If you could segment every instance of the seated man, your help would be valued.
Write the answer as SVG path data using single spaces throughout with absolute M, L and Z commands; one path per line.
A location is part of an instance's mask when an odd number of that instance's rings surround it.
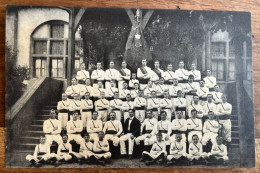
M 128 141 L 128 153 L 129 159 L 131 159 L 133 158 L 132 154 L 133 154 L 134 141 L 140 134 L 140 126 L 141 126 L 140 122 L 134 115 L 133 109 L 129 109 L 128 111 L 129 115 L 129 118 L 127 118 L 123 126 L 123 134 L 120 138 L 120 152 L 122 156 L 125 156 L 126 154 L 126 150 L 125 141 Z
M 44 121 L 43 126 L 43 132 L 45 133 L 46 139 L 46 143 L 50 146 L 54 140 L 56 142 L 59 144 L 62 143 L 62 139 L 60 135 L 61 131 L 61 125 L 60 121 L 55 118 L 56 117 L 56 113 L 55 110 L 51 109 L 50 112 L 50 118 Z
M 80 163 L 84 163 L 84 162 L 89 160 L 87 159 L 93 155 L 93 144 L 94 143 L 90 142 L 90 137 L 88 133 L 85 133 L 83 137 L 85 141 L 86 142 L 82 142 L 80 145 L 79 153 L 76 155 L 79 160 L 80 158 Z
M 172 123 L 171 127 L 173 135 L 170 138 L 171 142 L 174 142 L 176 138 L 175 136 L 178 132 L 179 133 L 182 135 L 182 141 L 185 142 L 186 142 L 186 136 L 185 134 L 187 130 L 187 123 L 186 119 L 183 119 L 183 116 L 182 111 L 177 111 L 177 115 L 176 119 L 173 120 Z
M 149 80 L 147 85 L 145 89 L 143 90 L 144 96 L 147 96 L 145 97 L 150 98 L 152 94 L 152 91 L 156 91 L 155 87 L 154 89 L 153 86 L 153 82 L 150 80 Z
M 140 141 L 144 141 L 144 145 L 147 147 L 148 144 L 149 146 L 149 138 L 150 138 L 156 134 L 157 132 L 158 125 L 158 121 L 154 118 L 153 117 L 151 110 L 147 110 L 147 117 L 141 125 L 140 132 L 140 136 L 135 139 L 136 144 L 139 145 L 140 143 Z M 143 131 L 145 127 L 145 134 Z
M 199 141 L 201 141 L 202 137 L 202 120 L 197 118 L 197 112 L 194 108 L 192 111 L 191 109 L 191 118 L 189 119 L 187 119 L 187 123 L 188 135 L 188 142 L 191 143 L 192 141 L 192 137 L 195 133 L 199 138 Z
M 67 127 L 68 139 L 68 143 L 69 142 L 73 140 L 78 144 L 82 143 L 83 141 L 84 143 L 84 140 L 81 135 L 83 128 L 83 121 L 78 119 L 78 115 L 79 116 L 77 111 L 74 111 L 73 114 L 73 120 L 72 118 L 69 122 L 68 120 Z
M 178 133 L 178 134 L 175 135 L 175 142 L 171 143 L 170 150 L 170 155 L 167 156 L 167 165 L 171 165 L 175 163 L 186 163 L 187 160 L 186 156 L 187 158 L 186 147 L 186 143 L 182 141 L 182 135 Z
M 173 79 L 173 85 L 170 85 L 169 88 L 169 93 L 171 97 L 173 103 L 173 99 L 176 98 L 177 98 L 177 93 L 180 89 L 181 92 L 183 90 L 181 86 L 178 84 L 178 80 L 177 79 Z
M 159 81 L 159 83 L 156 87 L 156 93 L 158 98 L 164 98 L 164 91 L 167 90 L 168 90 L 168 85 L 167 87 L 164 83 L 164 79 L 162 76 Z
M 119 91 L 117 87 L 116 89 L 116 81 L 111 81 L 111 86 L 108 88 L 106 88 L 106 99 L 110 101 L 110 100 L 114 99 L 114 93 Z
M 135 87 L 131 90 L 130 91 L 131 98 L 134 99 L 138 96 L 139 88 L 139 83 L 135 83 L 134 86 Z
M 171 127 L 171 123 L 170 121 L 166 119 L 166 113 L 167 112 L 163 111 L 160 113 L 161 119 L 158 123 L 158 129 L 159 133 L 161 133 L 166 145 L 170 145 L 170 141 L 169 139 L 172 131 Z M 148 145 L 151 145 L 155 143 L 157 139 L 156 136 L 152 136 L 148 141 Z
M 86 129 L 87 122 L 91 120 L 92 118 L 92 116 L 93 102 L 90 98 L 90 94 L 91 93 L 87 92 L 85 94 L 85 99 L 82 99 L 81 101 L 81 105 L 80 103 L 81 107 L 80 111 L 81 113 L 81 119 L 83 122 L 83 128 Z
M 97 119 L 98 115 L 97 111 L 94 111 L 92 115 L 92 120 L 88 121 L 87 124 L 87 132 L 88 132 L 90 137 L 90 141 L 94 141 L 94 140 L 98 139 L 98 132 L 102 131 L 103 126 L 102 121 Z
M 198 90 L 199 86 L 197 85 L 198 84 L 193 82 L 194 78 L 194 76 L 193 75 L 189 75 L 188 79 L 188 83 L 184 84 L 183 83 L 183 87 L 184 91 L 187 104 L 188 105 L 190 105 L 192 103 L 193 95 L 195 95 Z
M 59 145 L 57 152 L 57 153 L 56 157 L 58 161 L 62 162 L 66 161 L 66 162 L 71 160 L 72 158 L 72 147 L 70 143 L 68 141 L 68 135 L 66 134 L 65 133 L 62 137 L 62 141 L 64 141 L 60 144 Z
M 201 80 L 199 83 L 200 86 L 196 93 L 199 97 L 200 100 L 200 104 L 203 106 L 207 100 L 207 96 L 209 93 L 209 88 L 208 88 L 204 86 L 205 82 L 204 80 Z
M 203 128 L 203 132 L 204 134 L 202 138 L 202 143 L 203 147 L 206 147 L 204 150 L 205 151 L 210 151 L 210 148 L 207 147 L 206 146 L 208 141 L 211 140 L 211 144 L 212 142 L 213 146 L 216 142 L 216 136 L 218 136 L 219 127 L 219 123 L 215 120 L 213 119 L 214 117 L 214 112 L 210 111 L 209 110 L 208 116 L 209 114 L 209 119 L 205 121 Z
M 104 125 L 103 131 L 105 135 L 104 139 L 110 141 L 112 141 L 114 146 L 118 146 L 119 142 L 119 136 L 121 135 L 122 131 L 123 131 L 121 122 L 120 121 L 115 119 L 116 118 L 115 113 L 116 112 L 110 112 L 109 117 L 110 115 L 110 121 L 107 121 Z
M 46 144 L 46 137 L 42 136 L 40 138 L 40 144 L 36 145 L 35 147 L 34 154 L 32 155 L 28 155 L 26 156 L 26 160 L 30 162 L 32 167 L 33 166 L 35 165 L 37 166 L 41 166 L 38 164 L 41 164 L 47 162 L 49 160 L 51 160 L 53 164 L 54 163 L 56 162 L 55 154 L 50 154 L 50 146 L 47 142 Z
M 58 114 L 58 120 L 61 122 L 61 126 L 63 130 L 66 129 L 67 122 L 68 120 L 68 116 L 69 102 L 67 98 L 67 96 L 64 92 L 62 95 L 62 100 L 58 102 L 57 106 Z
M 208 114 L 209 111 L 213 112 L 213 114 L 216 114 L 217 110 L 216 104 L 213 102 L 213 98 L 212 94 L 208 94 L 207 97 L 207 101 L 203 107 L 204 113 L 204 119 L 208 118 L 209 117 Z
M 227 147 L 223 144 L 222 143 L 222 137 L 217 136 L 216 139 L 216 144 L 213 145 L 211 151 L 208 155 L 209 156 L 208 161 L 212 164 L 225 164 L 223 163 L 229 159 L 227 155 Z
M 157 139 L 155 143 L 153 145 L 150 151 L 151 152 L 144 151 L 142 154 L 142 159 L 141 157 L 140 161 L 147 161 L 146 164 L 147 165 L 151 165 L 155 163 L 160 160 L 162 161 L 162 164 L 165 160 L 165 158 L 167 155 L 165 142 L 162 139 L 162 135 L 161 133 L 157 133 L 156 135 Z
M 128 90 L 128 86 L 127 82 L 124 81 L 123 83 L 123 87 L 120 89 L 119 90 L 119 99 L 122 99 L 120 100 L 125 101 L 127 94 L 130 94 L 130 90 Z
M 104 133 L 105 132 L 102 131 L 98 132 L 98 139 L 95 140 L 93 146 L 93 151 L 94 155 L 90 156 L 89 160 L 92 161 L 96 161 L 101 164 L 104 165 L 109 162 L 110 162 L 111 154 L 109 151 L 109 145 L 108 141 L 104 139 Z
M 102 81 L 98 81 L 97 86 L 98 87 L 93 87 L 93 91 L 92 94 L 93 98 L 95 101 L 99 99 L 101 97 L 101 93 L 104 92 L 105 93 L 104 96 L 106 96 L 106 93 L 107 91 L 108 90 L 104 89 Z
M 199 139 L 197 135 L 195 133 L 192 137 L 192 143 L 189 144 L 189 151 L 188 149 L 189 155 L 188 153 L 187 157 L 191 163 L 192 164 L 199 164 L 204 162 L 206 157 L 207 157 L 207 153 L 203 152 L 202 145 L 199 141 Z

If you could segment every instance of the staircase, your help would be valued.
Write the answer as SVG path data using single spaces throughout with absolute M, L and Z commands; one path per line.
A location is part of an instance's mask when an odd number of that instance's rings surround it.
M 34 118 L 29 128 L 22 133 L 21 136 L 16 144 L 16 152 L 20 153 L 24 153 L 33 154 L 35 147 L 39 142 L 40 136 L 44 136 L 43 129 L 43 122 L 50 117 L 49 114 L 49 110 L 52 109 L 57 109 L 57 102 L 59 101 L 53 101 L 49 102 L 44 106 L 42 108 Z

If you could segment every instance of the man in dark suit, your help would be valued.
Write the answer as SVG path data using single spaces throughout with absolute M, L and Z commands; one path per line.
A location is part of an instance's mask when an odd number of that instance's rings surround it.
M 140 122 L 134 115 L 134 111 L 133 109 L 129 109 L 128 114 L 129 112 L 129 118 L 127 118 L 123 126 L 123 130 L 124 134 L 120 137 L 120 151 L 122 156 L 125 156 L 126 154 L 126 150 L 125 141 L 128 141 L 128 151 L 129 159 L 131 159 L 133 158 L 132 154 L 133 154 L 134 143 L 134 139 L 140 135 Z

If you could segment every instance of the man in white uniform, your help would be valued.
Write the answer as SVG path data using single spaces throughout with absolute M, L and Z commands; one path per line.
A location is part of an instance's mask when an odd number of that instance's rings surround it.
M 142 59 L 142 67 L 138 68 L 137 71 L 137 77 L 139 80 L 140 85 L 140 89 L 143 90 L 146 86 L 148 82 L 148 81 L 151 77 L 152 76 L 152 72 L 151 68 L 150 68 L 146 66 L 147 62 L 146 59 Z
M 93 81 L 93 87 L 96 88 L 97 88 L 97 84 L 99 80 L 100 81 L 103 82 L 105 78 L 105 70 L 104 72 L 101 68 L 101 62 L 97 62 L 97 69 L 93 71 L 92 70 L 91 78 Z
M 119 71 L 114 68 L 114 61 L 110 61 L 109 65 L 109 69 L 106 70 L 105 75 L 105 80 L 106 80 L 105 84 L 105 88 L 109 88 L 110 86 L 111 79 L 112 80 L 119 81 L 120 79 L 120 75 Z

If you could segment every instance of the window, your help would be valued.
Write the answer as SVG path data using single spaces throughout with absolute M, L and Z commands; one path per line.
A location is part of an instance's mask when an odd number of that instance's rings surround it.
M 52 58 L 51 61 L 51 71 L 52 69 L 51 74 L 52 72 L 51 77 L 59 78 L 63 77 L 63 59 L 61 58 Z
M 216 79 L 221 81 L 225 80 L 224 70 L 225 68 L 225 61 L 223 60 L 212 60 L 212 75 L 216 77 Z
M 77 69 L 81 68 L 80 67 L 80 59 L 79 58 L 75 58 L 74 68 Z
M 235 62 L 233 61 L 229 61 L 229 80 L 235 80 L 236 76 L 235 75 Z
M 47 41 L 45 40 L 46 41 L 39 40 L 35 40 L 34 43 L 34 54 L 47 54 Z
M 211 45 L 211 52 L 213 57 L 225 57 L 225 51 L 226 53 L 225 48 L 225 43 L 219 42 L 213 42 Z
M 47 76 L 46 75 L 46 71 L 47 67 L 46 62 L 46 58 L 35 58 L 34 61 L 35 59 L 34 64 L 34 68 L 35 66 L 34 73 L 35 77 Z
M 246 74 L 247 72 L 246 76 L 246 80 L 252 80 L 252 61 L 251 60 L 247 60 L 246 63 L 246 71 L 247 69 Z
M 57 24 L 59 23 L 55 24 L 55 23 L 51 25 L 51 38 L 64 38 L 64 24 L 63 23 Z
M 64 51 L 64 41 L 51 41 L 51 49 L 50 53 L 53 55 L 63 55 Z

